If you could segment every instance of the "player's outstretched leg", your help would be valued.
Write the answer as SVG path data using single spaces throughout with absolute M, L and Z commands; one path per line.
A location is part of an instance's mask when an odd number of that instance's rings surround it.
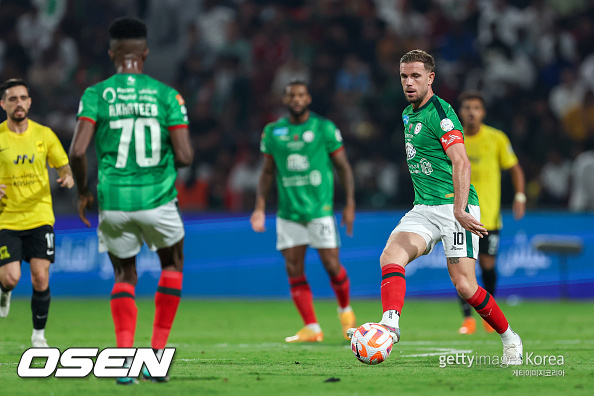
M 45 328 L 47 321 L 51 298 L 50 289 L 49 287 L 45 290 L 40 292 L 34 289 L 33 290 L 31 301 L 32 318 L 33 324 L 33 330 L 31 338 L 32 346 L 35 347 L 49 347 L 45 338 Z
M 296 335 L 284 338 L 287 343 L 299 342 L 319 342 L 323 341 L 323 332 L 317 320 L 313 304 L 313 297 L 305 275 L 300 275 L 302 276 L 289 277 L 290 288 L 291 296 L 296 307 L 305 324 L 305 327 L 298 331 Z
M 393 263 L 382 266 L 381 295 L 383 314 L 380 324 L 387 328 L 391 333 L 394 343 L 398 342 L 400 338 L 399 321 L 401 311 L 403 306 L 406 289 L 405 270 L 403 266 Z
M 10 308 L 11 292 L 11 290 L 6 289 L 0 282 L 0 318 L 4 318 L 8 316 Z
M 332 287 L 336 295 L 338 304 L 338 309 L 337 309 L 339 320 L 341 324 L 344 335 L 346 339 L 351 339 L 346 335 L 346 331 L 350 328 L 356 327 L 356 318 L 351 306 L 350 305 L 350 281 L 345 268 L 341 264 L 339 274 L 330 277 Z
M 497 304 L 495 300 L 486 290 L 479 286 L 476 292 L 470 299 L 466 300 L 470 305 L 474 307 L 477 312 L 501 337 L 503 345 L 503 352 L 502 363 L 509 365 L 519 365 L 523 364 L 523 346 L 521 338 L 511 328 L 508 322 L 500 308 Z

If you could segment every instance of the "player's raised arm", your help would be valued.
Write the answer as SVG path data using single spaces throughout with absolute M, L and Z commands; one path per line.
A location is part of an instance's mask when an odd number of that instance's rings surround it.
M 265 232 L 265 213 L 266 201 L 275 178 L 276 165 L 272 156 L 268 155 L 264 155 L 264 164 L 260 175 L 256 198 L 255 208 L 251 216 L 250 221 L 253 230 L 257 232 Z
M 73 140 L 69 150 L 69 154 L 72 172 L 77 188 L 79 197 L 78 208 L 79 217 L 87 227 L 90 227 L 90 223 L 86 217 L 84 211 L 91 208 L 94 198 L 88 188 L 87 171 L 87 162 L 86 151 L 95 133 L 95 124 L 86 118 L 80 118 L 77 122 Z
M 341 149 L 333 153 L 331 157 L 338 174 L 338 176 L 345 191 L 346 201 L 342 216 L 341 225 L 345 225 L 347 235 L 352 236 L 353 234 L 353 225 L 355 217 L 355 212 L 354 179 L 352 169 L 348 160 L 345 150 Z
M 173 128 L 169 130 L 172 142 L 175 158 L 175 163 L 177 167 L 184 167 L 189 166 L 192 164 L 194 156 L 194 151 L 191 144 L 189 136 L 189 131 L 187 126 L 178 126 L 180 127 Z
M 468 203 L 468 196 L 470 188 L 470 184 L 471 166 L 465 148 L 464 144 L 457 143 L 452 145 L 447 149 L 446 153 L 452 162 L 452 176 L 454 191 L 454 215 L 456 218 L 465 229 L 477 235 L 482 238 L 483 234 L 487 235 L 487 231 L 480 222 L 473 217 L 470 213 L 466 212 L 466 208 Z

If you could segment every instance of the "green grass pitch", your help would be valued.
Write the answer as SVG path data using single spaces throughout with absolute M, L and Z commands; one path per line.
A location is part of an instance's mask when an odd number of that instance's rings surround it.
M 14 299 L 9 317 L 0 320 L 0 390 L 7 395 L 116 395 L 120 394 L 223 395 L 415 395 L 465 394 L 507 395 L 590 394 L 594 388 L 594 304 L 590 302 L 525 301 L 513 306 L 501 304 L 512 326 L 524 339 L 524 352 L 536 355 L 563 355 L 564 366 L 523 366 L 522 370 L 543 370 L 543 376 L 514 376 L 514 368 L 504 368 L 494 365 L 451 365 L 440 369 L 440 355 L 465 351 L 470 356 L 500 356 L 502 351 L 500 339 L 496 334 L 486 334 L 480 325 L 474 335 L 457 335 L 457 329 L 462 321 L 456 301 L 407 300 L 401 321 L 402 339 L 394 348 L 388 360 L 377 366 L 367 366 L 357 361 L 350 349 L 350 343 L 342 338 L 334 301 L 320 300 L 315 301 L 319 321 L 325 333 L 325 341 L 314 344 L 284 344 L 284 337 L 292 334 L 302 326 L 291 301 L 232 301 L 183 299 L 169 341 L 177 350 L 170 372 L 171 381 L 165 385 L 145 382 L 132 386 L 116 386 L 114 379 L 97 379 L 91 375 L 82 379 L 49 378 L 45 379 L 18 378 L 16 371 L 20 356 L 30 345 L 31 325 L 29 299 Z M 107 295 L 105 299 L 53 299 L 46 334 L 49 344 L 62 349 L 73 346 L 96 347 L 102 348 L 115 345 Z M 154 308 L 151 299 L 138 299 L 139 310 L 136 346 L 149 347 Z M 360 323 L 378 321 L 382 312 L 380 300 L 355 300 L 352 304 Z M 564 377 L 545 376 L 546 370 L 564 370 Z

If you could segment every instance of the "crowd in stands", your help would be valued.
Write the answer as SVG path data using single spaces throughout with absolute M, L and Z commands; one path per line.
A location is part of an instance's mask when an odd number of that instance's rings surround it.
M 414 195 L 405 159 L 401 113 L 406 105 L 397 68 L 401 55 L 418 47 L 434 55 L 437 65 L 434 92 L 456 107 L 459 93 L 468 89 L 483 91 L 487 101 L 487 124 L 503 130 L 509 137 L 527 177 L 528 207 L 594 211 L 594 4 L 584 0 L 110 0 L 0 0 L 0 81 L 20 76 L 30 82 L 33 101 L 31 118 L 52 128 L 68 148 L 74 129 L 79 99 L 85 88 L 114 74 L 108 54 L 108 25 L 116 16 L 134 15 L 148 22 L 150 54 L 144 71 L 179 90 L 188 105 L 191 137 L 196 153 L 193 167 L 180 171 L 178 182 L 180 205 L 184 210 L 249 212 L 253 207 L 260 166 L 259 142 L 263 126 L 286 113 L 280 101 L 285 84 L 295 78 L 308 80 L 313 100 L 311 110 L 332 120 L 340 128 L 356 178 L 358 208 L 369 210 L 411 207 Z M 57 212 L 73 211 L 71 192 L 56 191 L 55 202 Z M 503 207 L 510 205 L 514 193 L 510 181 L 504 176 Z

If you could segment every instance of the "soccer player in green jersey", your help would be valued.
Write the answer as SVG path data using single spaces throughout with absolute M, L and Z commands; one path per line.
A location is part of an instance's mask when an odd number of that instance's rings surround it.
M 332 122 L 310 111 L 309 106 L 312 100 L 306 83 L 302 81 L 292 81 L 285 88 L 283 103 L 289 111 L 289 115 L 265 126 L 260 147 L 264 157 L 264 163 L 259 183 L 254 212 L 251 217 L 251 226 L 255 232 L 265 232 L 265 208 L 266 198 L 276 177 L 278 194 L 277 233 L 277 249 L 283 253 L 292 298 L 303 320 L 305 326 L 294 335 L 286 338 L 285 342 L 319 342 L 323 340 L 323 333 L 315 314 L 312 294 L 304 272 L 307 245 L 317 249 L 320 258 L 329 276 L 338 301 L 338 315 L 344 332 L 356 324 L 355 316 L 350 304 L 350 284 L 346 270 L 339 261 L 339 238 L 333 212 L 333 199 L 334 185 L 333 164 L 346 192 L 346 203 L 341 221 L 346 226 L 347 234 L 351 236 L 355 213 L 354 184 L 352 171 L 345 152 L 340 131 Z
M 189 138 L 187 112 L 182 98 L 177 91 L 142 73 L 143 66 L 148 54 L 146 25 L 141 21 L 131 18 L 119 18 L 109 26 L 110 40 L 109 55 L 116 68 L 116 75 L 86 89 L 80 103 L 75 134 L 70 150 L 70 157 L 79 195 L 79 216 L 86 225 L 91 226 L 84 213 L 94 201 L 87 182 L 87 167 L 86 150 L 94 136 L 98 162 L 98 184 L 99 224 L 97 229 L 100 251 L 107 251 L 115 270 L 115 283 L 111 295 L 111 310 L 115 328 L 117 346 L 123 348 L 133 346 L 138 311 L 134 299 L 137 280 L 136 259 L 144 240 L 151 250 L 156 250 L 161 262 L 162 271 L 155 297 L 155 313 L 151 345 L 158 358 L 162 356 L 180 300 L 182 283 L 184 226 L 178 209 L 174 184 L 177 174 L 177 167 L 188 166 L 194 158 Z M 168 377 L 153 378 L 144 367 L 144 378 L 163 383 Z M 136 383 L 135 378 L 121 378 L 116 381 L 119 385 Z
M 522 364 L 522 343 L 520 338 L 510 327 L 504 315 L 492 296 L 476 283 L 475 264 L 478 253 L 478 240 L 488 233 L 480 222 L 480 213 L 477 194 L 470 182 L 471 166 L 466 153 L 460 121 L 451 106 L 433 93 L 432 86 L 435 76 L 435 62 L 431 55 L 421 50 L 412 50 L 400 59 L 400 76 L 405 97 L 410 104 L 403 112 L 404 132 L 407 160 L 415 192 L 414 207 L 400 221 L 390 236 L 380 258 L 380 265 L 382 269 L 381 293 L 383 316 L 380 322 L 392 335 L 394 343 L 400 340 L 399 320 L 406 290 L 405 266 L 419 256 L 430 253 L 440 239 L 443 243 L 449 275 L 459 295 L 471 305 L 501 336 L 503 347 L 502 363 L 512 365 Z M 348 334 L 352 335 L 355 329 L 349 329 Z

